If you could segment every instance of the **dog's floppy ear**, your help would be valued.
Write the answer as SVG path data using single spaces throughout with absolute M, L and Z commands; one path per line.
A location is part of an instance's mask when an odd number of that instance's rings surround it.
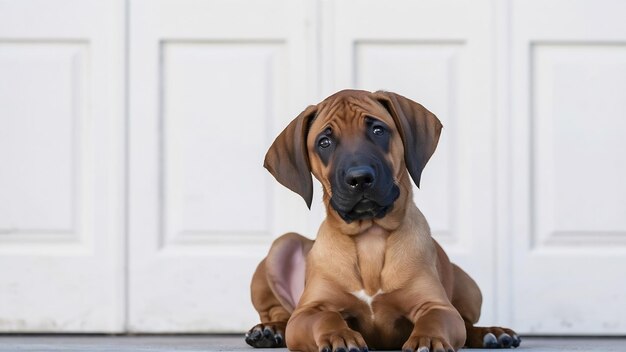
M 374 94 L 375 98 L 388 110 L 394 120 L 403 142 L 405 155 L 405 162 L 408 170 L 415 184 L 419 187 L 422 171 L 430 158 L 436 149 L 442 128 L 442 124 L 436 116 L 420 104 L 398 94 L 390 92 L 379 91 Z
M 303 197 L 310 210 L 313 193 L 313 185 L 311 172 L 306 143 L 307 134 L 311 119 L 317 111 L 317 107 L 312 105 L 308 107 L 289 124 L 280 134 L 275 140 L 269 149 L 265 157 L 264 166 L 275 178 L 281 184 Z

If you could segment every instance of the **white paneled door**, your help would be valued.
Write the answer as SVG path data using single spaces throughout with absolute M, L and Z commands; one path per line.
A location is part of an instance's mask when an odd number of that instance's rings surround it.
M 626 2 L 616 0 L 93 0 L 0 0 L 0 332 L 238 332 L 249 328 L 258 318 L 248 298 L 251 275 L 275 237 L 292 230 L 314 238 L 323 210 L 318 191 L 310 212 L 301 198 L 278 184 L 262 167 L 264 154 L 276 135 L 305 107 L 344 87 L 394 91 L 422 103 L 442 120 L 444 128 L 438 149 L 426 168 L 415 198 L 450 257 L 474 277 L 484 293 L 483 324 L 508 324 L 523 333 L 556 334 L 626 334 L 626 154 Z
M 309 103 L 314 85 L 311 79 L 314 53 L 310 13 L 302 0 L 248 1 L 145 1 L 131 2 L 130 55 L 130 215 L 129 330 L 134 331 L 221 332 L 240 331 L 250 327 L 258 318 L 250 303 L 249 285 L 254 268 L 266 253 L 273 238 L 290 230 L 314 236 L 307 228 L 307 213 L 305 204 L 299 197 L 278 185 L 262 167 L 265 152 L 279 131 Z
M 26 0 L 22 1 L 0 1 L 0 332 L 116 332 L 124 329 L 124 191 L 123 186 L 124 166 L 124 1 L 45 1 Z
M 626 227 L 626 138 L 626 22 L 626 3 L 618 1 L 521 1 L 514 1 L 512 16 L 512 67 L 512 174 L 513 234 L 512 239 L 513 269 L 511 286 L 512 322 L 523 331 L 546 334 L 613 334 L 626 332 Z

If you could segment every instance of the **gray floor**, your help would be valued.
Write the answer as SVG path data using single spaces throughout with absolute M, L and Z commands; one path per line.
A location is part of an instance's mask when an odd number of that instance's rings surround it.
M 44 352 L 69 351 L 94 352 L 106 351 L 127 352 L 163 352 L 167 351 L 202 352 L 224 351 L 273 352 L 286 352 L 286 349 L 254 350 L 245 344 L 242 336 L 84 336 L 16 336 L 0 335 L 0 351 L 40 351 Z M 536 352 L 559 351 L 593 351 L 626 352 L 626 338 L 538 338 L 524 337 L 522 344 L 516 351 L 531 351 Z

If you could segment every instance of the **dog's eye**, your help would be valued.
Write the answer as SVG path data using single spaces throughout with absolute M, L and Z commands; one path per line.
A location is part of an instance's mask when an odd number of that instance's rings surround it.
M 372 131 L 374 134 L 379 136 L 384 134 L 384 129 L 383 127 L 379 125 L 376 125 L 372 127 Z
M 331 144 L 331 140 L 327 137 L 323 137 L 318 141 L 318 145 L 322 148 L 326 148 L 330 146 Z

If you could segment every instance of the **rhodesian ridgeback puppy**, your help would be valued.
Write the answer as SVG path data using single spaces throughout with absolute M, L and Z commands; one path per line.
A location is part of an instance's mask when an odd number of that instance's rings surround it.
M 463 347 L 518 347 L 521 340 L 515 332 L 507 328 L 474 326 L 480 315 L 482 296 L 476 283 L 462 270 L 451 262 L 431 234 L 428 223 L 413 201 L 412 181 L 419 187 L 422 171 L 436 148 L 442 127 L 437 117 L 420 104 L 394 93 L 345 90 L 332 95 L 317 105 L 310 106 L 294 119 L 272 144 L 265 158 L 265 166 L 278 182 L 302 196 L 310 208 L 313 193 L 312 174 L 322 185 L 326 216 L 314 241 L 290 232 L 275 240 L 267 256 L 256 269 L 251 286 L 252 302 L 262 321 L 246 334 L 246 342 L 255 347 L 287 347 L 291 350 L 310 352 L 357 352 L 372 349 L 401 349 L 408 352 L 419 351 L 451 352 Z

